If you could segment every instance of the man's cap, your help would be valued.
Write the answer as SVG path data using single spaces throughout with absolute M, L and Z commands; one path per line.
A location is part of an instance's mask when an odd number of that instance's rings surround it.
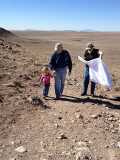
M 91 49 L 95 46 L 91 43 L 87 43 L 86 46 L 86 50 Z
M 55 51 L 59 51 L 62 47 L 63 49 L 63 47 L 61 43 L 57 43 L 55 46 Z

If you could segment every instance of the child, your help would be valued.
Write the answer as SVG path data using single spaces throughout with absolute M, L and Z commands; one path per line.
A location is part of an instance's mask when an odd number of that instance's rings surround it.
M 43 81 L 43 98 L 44 98 L 48 95 L 50 84 L 50 78 L 52 77 L 54 77 L 50 74 L 49 69 L 48 67 L 44 67 L 42 70 L 43 74 L 42 75 L 39 83 L 41 84 Z

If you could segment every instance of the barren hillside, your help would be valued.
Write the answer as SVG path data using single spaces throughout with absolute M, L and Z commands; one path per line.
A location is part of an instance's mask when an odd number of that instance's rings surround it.
M 36 32 L 30 31 L 22 32 L 12 32 L 18 36 L 3 36 L 7 31 L 0 29 L 0 107 L 0 159 L 3 160 L 84 160 L 120 160 L 120 72 L 119 74 L 120 66 L 119 64 L 120 60 L 120 48 L 119 44 L 120 38 L 120 33 L 99 33 L 49 32 Z M 54 84 L 54 79 L 51 80 L 51 85 L 49 95 L 45 101 L 42 97 L 42 87 L 38 84 L 43 66 L 48 66 L 51 55 L 54 49 L 55 42 L 59 42 L 63 43 L 64 48 L 69 51 L 73 61 L 73 68 L 71 78 L 67 74 L 64 94 L 60 100 L 55 101 Z M 78 54 L 83 57 L 85 49 L 85 44 L 92 41 L 96 48 L 98 48 L 103 51 L 104 55 L 103 59 L 109 71 L 113 84 L 113 86 L 111 90 L 100 85 L 96 85 L 95 97 L 90 97 L 90 87 L 87 96 L 81 98 L 81 94 L 83 86 L 84 68 L 85 68 L 84 64 L 77 59 Z

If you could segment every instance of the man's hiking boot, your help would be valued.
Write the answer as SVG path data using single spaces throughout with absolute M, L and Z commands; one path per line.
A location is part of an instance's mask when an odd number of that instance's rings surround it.
M 80 95 L 83 96 L 88 95 L 84 92 Z

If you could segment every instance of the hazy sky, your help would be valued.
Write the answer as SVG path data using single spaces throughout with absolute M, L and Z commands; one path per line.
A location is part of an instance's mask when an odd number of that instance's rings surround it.
M 0 0 L 0 27 L 2 27 L 9 30 L 23 30 L 27 29 L 46 30 L 82 30 L 89 29 L 101 31 L 120 31 L 120 0 Z

